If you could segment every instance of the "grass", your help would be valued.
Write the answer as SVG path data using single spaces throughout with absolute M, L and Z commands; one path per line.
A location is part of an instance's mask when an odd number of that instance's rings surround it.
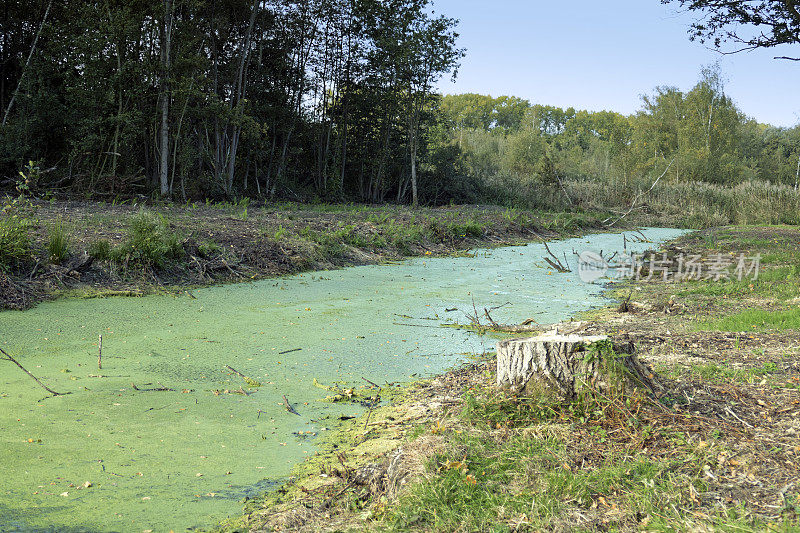
M 26 200 L 22 197 L 11 199 L 6 198 L 0 207 L 0 270 L 7 270 L 30 258 L 32 247 L 31 231 L 34 224 L 33 211 Z
M 701 229 L 731 224 L 742 225 L 800 224 L 800 195 L 790 186 L 758 181 L 748 181 L 732 186 L 719 185 L 701 182 L 671 182 L 661 181 L 646 196 L 649 224 L 663 224 L 694 229 Z M 649 189 L 653 182 L 632 180 L 626 183 L 597 180 L 566 180 L 564 185 L 573 202 L 584 210 L 595 211 L 630 205 L 630 200 L 640 192 Z M 571 208 L 557 194 L 546 207 L 555 210 L 567 212 Z
M 761 331 L 795 329 L 800 329 L 800 307 L 790 309 L 774 311 L 758 309 L 748 309 L 715 319 L 708 319 L 698 324 L 698 329 L 702 330 L 725 331 L 733 332 L 740 331 Z
M 147 267 L 151 266 L 164 267 L 169 261 L 179 259 L 183 256 L 184 252 L 180 237 L 177 233 L 170 230 L 169 224 L 165 216 L 156 214 L 149 211 L 141 211 L 131 219 L 127 239 L 123 244 L 111 251 L 111 258 L 119 263 L 134 264 Z
M 90 256 L 99 261 L 105 261 L 110 259 L 112 254 L 112 247 L 109 241 L 104 239 L 101 239 L 90 243 L 87 251 Z
M 539 402 L 494 392 L 487 388 L 468 398 L 460 418 L 449 427 L 441 425 L 430 428 L 431 432 L 447 434 L 448 450 L 429 459 L 425 474 L 382 518 L 388 529 L 396 531 L 488 531 L 573 529 L 576 516 L 597 516 L 597 520 L 584 524 L 586 529 L 604 528 L 637 529 L 644 526 L 657 530 L 666 530 L 686 517 L 676 509 L 692 507 L 691 496 L 707 490 L 702 475 L 705 466 L 720 451 L 693 441 L 674 429 L 658 429 L 634 422 L 626 425 L 626 431 L 635 438 L 623 444 L 611 436 L 615 432 L 606 422 L 623 413 L 612 413 L 613 406 L 602 402 L 593 404 L 598 413 L 577 418 L 577 412 L 556 407 L 543 411 Z M 657 460 L 635 451 L 639 443 L 663 441 L 681 454 L 668 454 Z M 729 528 L 748 525 L 736 509 L 727 509 L 732 515 L 709 516 L 708 520 L 724 522 Z M 588 466 L 584 464 L 586 456 L 595 456 Z
M 69 255 L 69 238 L 60 221 L 51 226 L 49 233 L 49 238 L 47 248 L 48 259 L 55 264 L 59 264 L 65 260 Z
M 31 249 L 31 242 L 30 231 L 31 223 L 26 219 L 17 217 L 12 215 L 0 218 L 0 269 L 7 269 L 24 260 L 29 256 Z

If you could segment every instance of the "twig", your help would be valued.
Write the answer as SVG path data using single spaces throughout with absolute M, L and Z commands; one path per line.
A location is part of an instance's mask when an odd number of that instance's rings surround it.
M 729 406 L 725 406 L 725 410 L 730 414 L 737 420 L 749 428 L 753 429 L 753 426 L 748 423 L 740 418 Z
M 406 326 L 414 327 L 433 328 L 439 329 L 442 326 L 435 326 L 427 325 L 415 324 L 405 323 L 393 322 L 393 325 Z M 479 323 L 478 325 L 476 326 L 481 327 Z
M 281 355 L 298 351 L 300 351 L 303 349 L 301 348 L 297 348 L 288 350 L 278 352 L 279 355 Z
M 553 173 L 556 178 L 565 197 L 566 197 L 568 201 L 570 206 L 574 206 L 574 203 L 568 194 L 565 188 L 561 179 L 558 175 L 558 173 Z
M 287 411 L 296 415 L 300 416 L 298 412 L 292 407 L 287 398 L 286 395 L 283 395 L 284 404 Z
M 371 414 L 374 408 L 374 403 L 371 403 L 368 412 L 367 416 L 365 420 L 364 429 L 366 431 L 369 421 Z
M 17 86 L 5 111 L 2 121 L 2 126 L 5 126 L 26 74 L 44 26 L 46 24 L 53 2 L 50 0 L 45 11 L 41 24 L 40 24 L 21 74 L 17 84 Z
M 58 396 L 65 395 L 71 393 L 60 393 L 53 390 L 44 384 L 35 376 L 26 369 L 15 359 L 1 348 L 0 347 L 0 352 L 4 355 L 7 360 L 14 363 L 16 365 L 33 379 L 43 388 L 54 396 Z
M 494 328 L 500 327 L 499 326 L 492 318 L 489 313 L 489 309 L 484 308 L 484 312 L 486 317 L 492 326 Z

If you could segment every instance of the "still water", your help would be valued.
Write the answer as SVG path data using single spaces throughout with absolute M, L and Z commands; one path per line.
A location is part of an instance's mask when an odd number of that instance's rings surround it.
M 437 373 L 463 361 L 467 354 L 493 350 L 494 340 L 438 324 L 465 320 L 473 301 L 481 308 L 505 305 L 492 314 L 496 321 L 512 324 L 533 317 L 540 323 L 552 323 L 605 302 L 600 284 L 584 284 L 575 273 L 558 274 L 542 267 L 543 245 L 533 245 L 476 251 L 473 257 L 412 259 L 398 264 L 357 267 L 192 291 L 192 295 L 55 301 L 24 312 L 0 312 L 0 345 L 53 389 L 71 394 L 51 398 L 12 363 L 0 361 L 0 531 L 177 531 L 210 526 L 240 511 L 242 498 L 264 492 L 296 464 L 314 453 L 314 443 L 305 433 L 322 434 L 343 414 L 356 414 L 361 407 L 320 402 L 328 393 L 313 385 L 314 379 L 326 384 L 341 380 L 363 385 L 362 377 L 378 383 L 404 381 Z M 621 234 L 604 234 L 549 243 L 554 254 L 604 250 L 606 254 L 623 248 Z M 647 229 L 645 235 L 656 243 L 677 237 L 681 230 Z M 227 366 L 262 384 L 253 389 Z M 97 366 L 98 338 L 103 335 L 102 371 Z M 643 250 L 655 245 L 628 242 L 628 250 Z M 284 394 L 300 416 L 285 411 Z

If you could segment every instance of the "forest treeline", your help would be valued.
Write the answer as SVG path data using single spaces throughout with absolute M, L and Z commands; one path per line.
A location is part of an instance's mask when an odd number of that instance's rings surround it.
M 627 116 L 611 111 L 594 112 L 530 104 L 527 100 L 504 96 L 496 98 L 474 94 L 444 96 L 440 106 L 447 122 L 451 140 L 461 151 L 462 172 L 492 186 L 496 190 L 534 190 L 548 184 L 558 186 L 561 180 L 589 180 L 625 188 L 633 184 L 650 184 L 662 175 L 665 183 L 701 182 L 733 187 L 756 179 L 797 189 L 800 178 L 800 127 L 780 128 L 759 123 L 745 114 L 725 93 L 721 74 L 716 67 L 704 68 L 696 85 L 686 92 L 672 86 L 663 86 L 642 97 L 641 109 L 634 115 Z
M 699 183 L 731 187 L 754 181 L 796 188 L 800 179 L 800 128 L 776 128 L 750 119 L 725 93 L 722 75 L 715 67 L 704 69 L 697 84 L 687 91 L 665 85 L 642 97 L 641 111 L 628 116 L 610 111 L 594 112 L 535 104 L 514 96 L 439 95 L 433 90 L 438 79 L 456 72 L 463 52 L 457 45 L 456 20 L 433 14 L 429 0 L 153 0 L 88 2 L 40 0 L 33 2 L 6 0 L 0 13 L 0 178 L 8 186 L 24 177 L 22 187 L 45 190 L 56 188 L 99 198 L 137 193 L 184 199 L 255 197 L 271 199 L 419 203 L 493 203 L 563 209 L 575 205 L 570 191 L 584 183 L 636 191 L 662 176 L 663 184 Z
M 31 187 L 69 186 L 72 190 L 94 194 L 157 193 L 176 198 L 219 198 L 249 195 L 299 197 L 309 191 L 323 198 L 416 201 L 417 161 L 425 158 L 425 133 L 434 83 L 442 76 L 454 72 L 463 53 L 456 45 L 455 20 L 433 14 L 428 0 L 173 0 L 99 1 L 5 0 L 0 11 L 0 106 L 3 116 L 0 144 L 0 170 L 5 177 L 16 177 L 21 169 Z

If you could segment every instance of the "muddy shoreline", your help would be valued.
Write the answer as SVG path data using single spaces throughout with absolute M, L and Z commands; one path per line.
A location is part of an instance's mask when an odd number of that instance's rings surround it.
M 233 204 L 143 205 L 69 201 L 35 201 L 31 238 L 31 251 L 25 259 L 0 274 L 0 309 L 26 309 L 41 301 L 60 297 L 135 296 L 164 291 L 177 291 L 223 283 L 255 280 L 315 270 L 323 270 L 398 260 L 408 257 L 454 255 L 475 248 L 518 244 L 539 239 L 574 236 L 604 229 L 598 216 L 586 214 L 547 213 L 486 206 L 462 206 L 412 209 L 401 206 L 325 205 L 313 206 L 286 203 L 256 206 L 245 203 Z M 135 263 L 122 256 L 115 261 L 94 252 L 99 242 L 111 250 L 127 245 L 133 220 L 144 211 L 163 222 L 166 231 L 178 241 L 177 256 L 161 264 Z M 48 256 L 48 243 L 57 227 L 66 235 L 67 253 L 56 261 Z

